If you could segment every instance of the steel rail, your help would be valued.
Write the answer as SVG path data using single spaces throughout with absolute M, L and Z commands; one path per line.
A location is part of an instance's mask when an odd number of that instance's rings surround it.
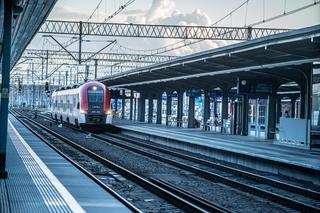
M 319 192 L 297 186 L 277 180 L 261 176 L 262 175 L 255 174 L 251 172 L 242 170 L 228 166 L 216 163 L 206 160 L 189 155 L 185 154 L 175 151 L 153 145 L 118 135 L 111 134 L 105 133 L 107 136 L 115 138 L 136 144 L 136 145 L 146 147 L 150 149 L 174 156 L 180 157 L 180 158 L 191 161 L 195 163 L 218 169 L 219 170 L 242 176 L 246 178 L 270 185 L 278 188 L 309 197 L 320 201 L 320 194 Z
M 155 184 L 141 176 L 138 175 L 110 161 L 87 149 L 81 146 L 69 139 L 53 131 L 41 124 L 36 122 L 33 120 L 23 115 L 23 118 L 34 124 L 39 127 L 43 130 L 51 134 L 60 140 L 64 142 L 78 150 L 87 155 L 91 158 L 99 162 L 116 171 L 125 177 L 135 182 L 147 190 L 152 192 L 182 209 L 188 212 L 231 212 L 228 210 L 221 211 L 222 207 L 215 207 L 215 204 L 212 204 L 211 207 L 207 206 L 203 208 L 179 196 L 174 193 Z M 86 131 L 80 131 L 83 133 Z
M 291 199 L 281 195 L 247 184 L 239 182 L 227 177 L 201 169 L 177 161 L 162 157 L 140 149 L 112 140 L 109 140 L 99 135 L 93 134 L 91 136 L 101 140 L 134 152 L 141 154 L 165 163 L 169 164 L 196 174 L 210 181 L 214 180 L 250 193 L 263 198 L 268 199 L 272 201 L 301 211 L 311 212 L 315 212 L 320 211 L 320 209 L 314 206 L 309 205 L 296 200 Z
M 250 184 L 241 183 L 230 178 L 211 172 L 201 169 L 173 160 L 142 150 L 132 146 L 109 139 L 100 135 L 94 134 L 92 132 L 91 136 L 95 138 L 131 151 L 148 157 L 157 160 L 174 166 L 196 174 L 210 181 L 214 180 L 250 193 L 263 198 L 268 199 L 274 202 L 296 209 L 300 211 L 311 212 L 316 212 L 320 211 L 320 208 L 307 204 L 301 202 L 284 196 L 276 193 L 270 192 L 266 190 L 253 186 L 249 185 Z M 71 127 L 72 128 L 82 132 L 88 134 L 88 132 Z M 251 178 L 257 178 L 260 176 L 251 176 Z M 316 196 L 317 192 L 316 192 L 311 196 Z M 234 172 L 240 171 L 235 169 Z M 265 181 L 268 182 L 268 180 L 266 177 Z M 227 169 L 227 167 L 224 168 Z
M 60 150 L 50 143 L 50 141 L 41 135 L 24 122 L 22 119 L 26 119 L 30 121 L 34 124 L 37 125 L 28 118 L 20 113 L 12 110 L 10 110 L 10 113 L 23 125 L 31 132 L 42 141 L 44 142 L 54 150 L 60 155 L 72 164 L 83 173 L 91 179 L 106 191 L 116 198 L 117 199 L 127 207 L 134 212 L 139 213 L 143 213 L 131 203 L 124 198 L 108 186 L 83 167 L 75 161 L 73 160 Z

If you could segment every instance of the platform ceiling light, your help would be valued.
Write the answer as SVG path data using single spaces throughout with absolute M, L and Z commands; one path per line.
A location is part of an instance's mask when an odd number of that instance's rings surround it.
M 247 81 L 246 80 L 242 80 L 241 82 L 241 86 L 242 84 L 243 86 L 247 84 Z

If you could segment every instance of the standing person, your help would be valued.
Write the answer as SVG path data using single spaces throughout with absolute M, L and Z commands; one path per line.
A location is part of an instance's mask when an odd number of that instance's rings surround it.
M 284 114 L 284 117 L 289 118 L 290 118 L 290 116 L 288 110 L 286 110 Z
M 219 120 L 217 112 L 214 117 L 214 121 L 215 131 L 216 129 L 219 124 Z

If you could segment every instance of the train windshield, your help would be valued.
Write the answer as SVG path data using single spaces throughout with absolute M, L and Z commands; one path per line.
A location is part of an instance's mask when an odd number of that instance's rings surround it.
M 104 92 L 102 88 L 100 87 L 92 86 L 94 87 L 89 88 L 88 91 L 88 102 L 91 103 L 103 103 L 104 99 Z

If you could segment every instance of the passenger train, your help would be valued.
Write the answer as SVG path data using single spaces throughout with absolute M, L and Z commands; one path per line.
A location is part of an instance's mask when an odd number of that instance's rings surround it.
M 109 89 L 103 84 L 99 82 L 95 81 L 91 81 L 80 85 L 76 85 L 68 87 L 63 87 L 53 92 L 51 98 L 51 114 L 52 118 L 65 122 L 84 129 L 93 129 L 99 127 L 105 127 L 112 124 L 111 102 L 110 93 Z

